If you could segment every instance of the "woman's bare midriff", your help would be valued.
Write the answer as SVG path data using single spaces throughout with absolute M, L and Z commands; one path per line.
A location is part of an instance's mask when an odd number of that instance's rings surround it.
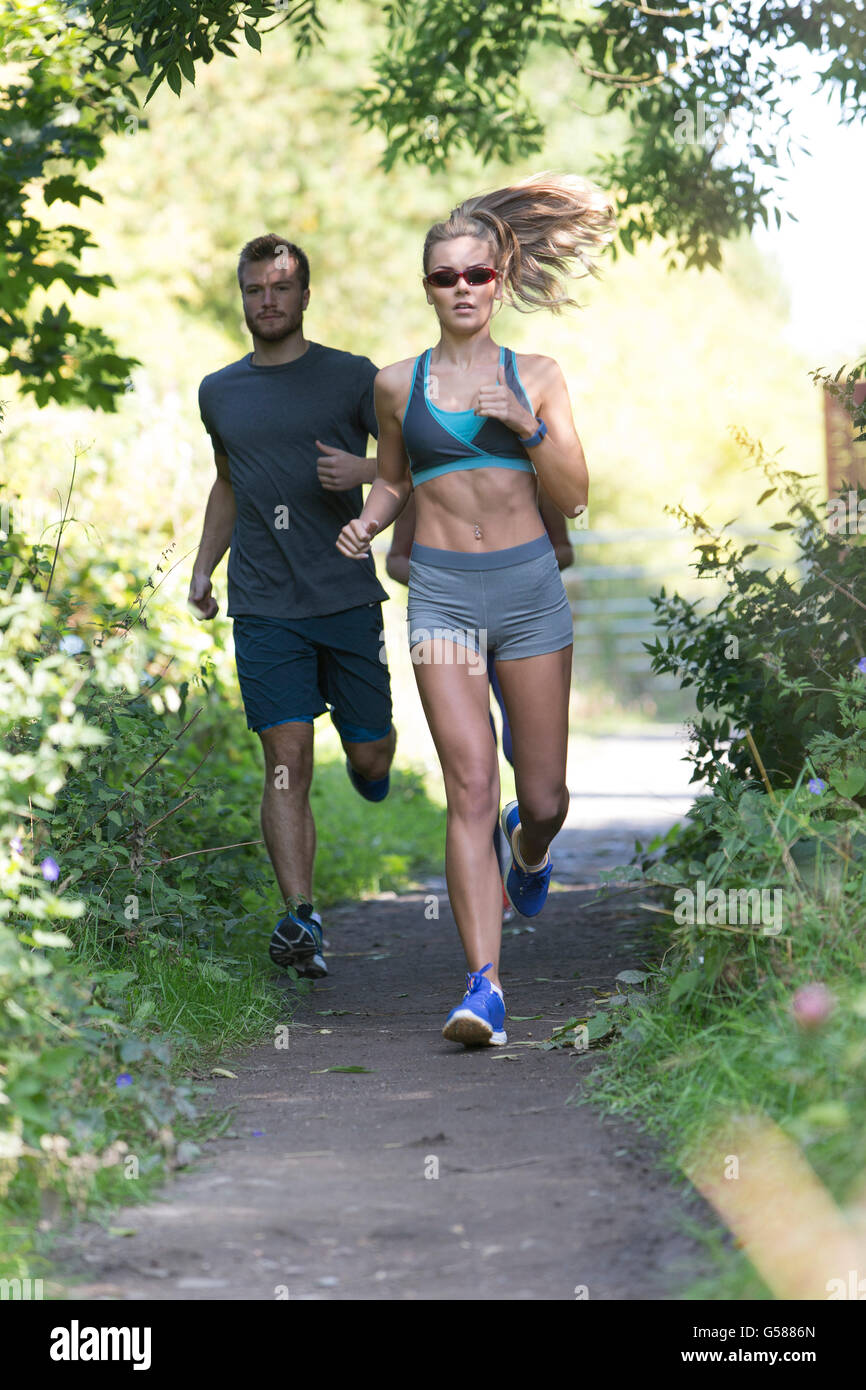
M 535 474 L 511 469 L 484 467 L 476 469 L 455 471 L 416 485 L 414 493 L 416 508 L 415 541 L 419 544 L 441 549 L 479 553 L 521 545 L 547 534 L 537 504 L 537 483 Z

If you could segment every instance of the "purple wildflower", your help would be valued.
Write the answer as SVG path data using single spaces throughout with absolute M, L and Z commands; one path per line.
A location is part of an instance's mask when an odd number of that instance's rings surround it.
M 47 856 L 41 863 L 41 869 L 43 877 L 47 881 L 56 882 L 60 875 L 60 868 L 52 856 Z
M 819 778 L 811 778 L 807 785 L 810 792 L 817 795 L 825 791 L 827 787 L 827 783 Z

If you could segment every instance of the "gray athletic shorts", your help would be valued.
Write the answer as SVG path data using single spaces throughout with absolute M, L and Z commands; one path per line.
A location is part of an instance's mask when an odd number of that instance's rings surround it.
M 488 649 L 498 659 L 515 659 L 556 651 L 573 643 L 572 613 L 549 537 L 545 534 L 525 544 L 493 551 L 475 553 L 440 549 L 414 543 L 410 554 L 408 613 L 409 649 L 427 638 L 444 637 L 484 657 Z

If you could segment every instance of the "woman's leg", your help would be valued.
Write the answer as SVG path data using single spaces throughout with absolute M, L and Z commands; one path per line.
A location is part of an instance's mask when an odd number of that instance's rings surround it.
M 511 734 L 507 712 L 497 675 L 495 659 L 489 655 L 488 662 L 490 685 L 500 710 L 502 719 L 502 745 L 504 755 L 509 764 L 513 767 L 513 751 Z
M 525 864 L 533 867 L 542 863 L 550 843 L 564 822 L 568 811 L 569 795 L 565 780 L 567 754 L 569 698 L 573 647 L 569 645 L 557 651 L 537 656 L 511 659 L 498 658 L 496 668 L 508 715 L 512 736 L 516 793 L 520 812 L 521 829 L 516 838 L 518 851 Z
M 412 647 L 412 657 L 421 700 L 442 767 L 447 803 L 446 874 L 449 896 L 470 971 L 479 971 L 491 960 L 494 968 L 487 977 L 497 987 L 501 936 L 501 877 L 491 837 L 499 806 L 499 774 L 489 716 L 489 685 L 483 662 L 449 640 L 437 637 L 424 640 Z

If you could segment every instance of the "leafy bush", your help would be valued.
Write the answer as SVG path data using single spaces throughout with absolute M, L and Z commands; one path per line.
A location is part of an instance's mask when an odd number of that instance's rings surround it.
M 863 617 L 866 606 L 866 552 L 856 534 L 836 530 L 818 510 L 799 474 L 781 468 L 741 431 L 736 434 L 771 483 L 760 502 L 779 492 L 787 499 L 793 521 L 777 522 L 772 530 L 790 535 L 796 546 L 790 565 L 772 572 L 745 563 L 758 545 L 741 543 L 680 508 L 671 509 L 698 535 L 696 573 L 703 579 L 723 581 L 726 591 L 713 609 L 664 590 L 654 600 L 656 625 L 665 629 L 664 636 L 644 644 L 652 656 L 653 671 L 679 674 L 682 686 L 695 686 L 697 707 L 705 716 L 691 726 L 693 779 L 715 784 L 726 767 L 745 779 L 767 776 L 772 785 L 790 786 L 798 779 L 810 741 L 820 734 L 839 737 L 845 733 L 833 687 L 834 678 L 850 676 L 864 656 Z M 866 490 L 856 490 L 857 508 L 866 497 Z
M 0 591 L 0 730 L 3 736 L 0 771 L 0 1196 L 19 1208 L 44 1210 L 47 1193 L 82 1208 L 104 1173 L 117 1179 L 132 1149 L 124 1135 L 175 1149 L 172 1123 L 188 1121 L 196 1114 L 189 1085 L 172 1084 L 167 1074 L 168 1045 L 161 1041 L 143 1043 L 123 1020 L 124 1006 L 116 970 L 86 968 L 74 955 L 71 933 L 86 913 L 84 899 L 66 894 L 71 875 L 59 882 L 60 868 L 50 849 L 52 807 L 70 769 L 81 768 L 89 750 L 104 745 L 107 735 L 84 720 L 75 702 L 85 681 L 79 661 L 51 640 L 52 614 L 45 598 L 15 576 Z M 95 653 L 87 677 L 112 698 L 128 689 L 135 673 L 129 660 L 108 643 Z M 134 1058 L 140 1061 L 134 1084 L 125 1067 Z
M 29 544 L 14 527 L 0 544 L 0 1198 L 9 1218 L 0 1245 L 0 1265 L 26 1275 L 32 1255 L 27 1232 L 40 1215 L 50 1226 L 59 1210 L 144 1191 L 166 1168 L 191 1161 L 197 1136 L 220 1118 L 200 1114 L 196 1086 L 183 1076 L 222 1047 L 266 1038 L 305 985 L 275 993 L 265 948 L 280 900 L 260 837 L 258 814 L 262 777 L 258 742 L 244 730 L 238 698 L 221 686 L 217 661 L 190 662 L 181 629 L 168 629 L 153 599 L 166 573 L 167 551 L 149 577 L 111 563 L 92 548 L 61 549 L 69 534 L 68 501 L 51 544 Z M 351 788 L 341 763 L 317 765 L 313 800 L 320 810 L 317 903 L 408 883 L 413 872 L 440 858 L 444 813 L 429 802 L 417 774 L 395 773 L 391 798 L 374 816 Z
M 819 516 L 796 476 L 768 465 L 758 445 L 759 462 L 790 502 L 795 524 L 780 523 L 796 539 L 798 577 L 752 569 L 744 561 L 752 550 L 712 532 L 700 517 L 688 518 L 699 536 L 697 573 L 726 581 L 722 600 L 708 613 L 676 594 L 659 596 L 656 621 L 670 627 L 653 648 L 654 670 L 680 671 L 686 684 L 695 684 L 703 720 L 693 728 L 695 777 L 705 776 L 711 790 L 696 799 L 685 821 L 637 852 L 635 862 L 601 877 L 636 882 L 655 890 L 650 908 L 664 938 L 641 989 L 627 995 L 610 1021 L 607 1065 L 592 1072 L 582 1097 L 636 1118 L 676 1142 L 676 1161 L 686 1168 L 720 1127 L 753 1113 L 772 1119 L 800 1147 L 839 1203 L 856 1201 L 862 1182 L 862 1142 L 866 1127 L 863 1024 L 866 1008 L 862 971 L 866 930 L 866 665 L 863 649 L 864 554 L 857 525 L 838 535 Z M 716 1245 L 716 1274 L 691 1297 L 772 1297 L 744 1257 Z M 856 489 L 848 517 L 859 513 L 863 493 Z

